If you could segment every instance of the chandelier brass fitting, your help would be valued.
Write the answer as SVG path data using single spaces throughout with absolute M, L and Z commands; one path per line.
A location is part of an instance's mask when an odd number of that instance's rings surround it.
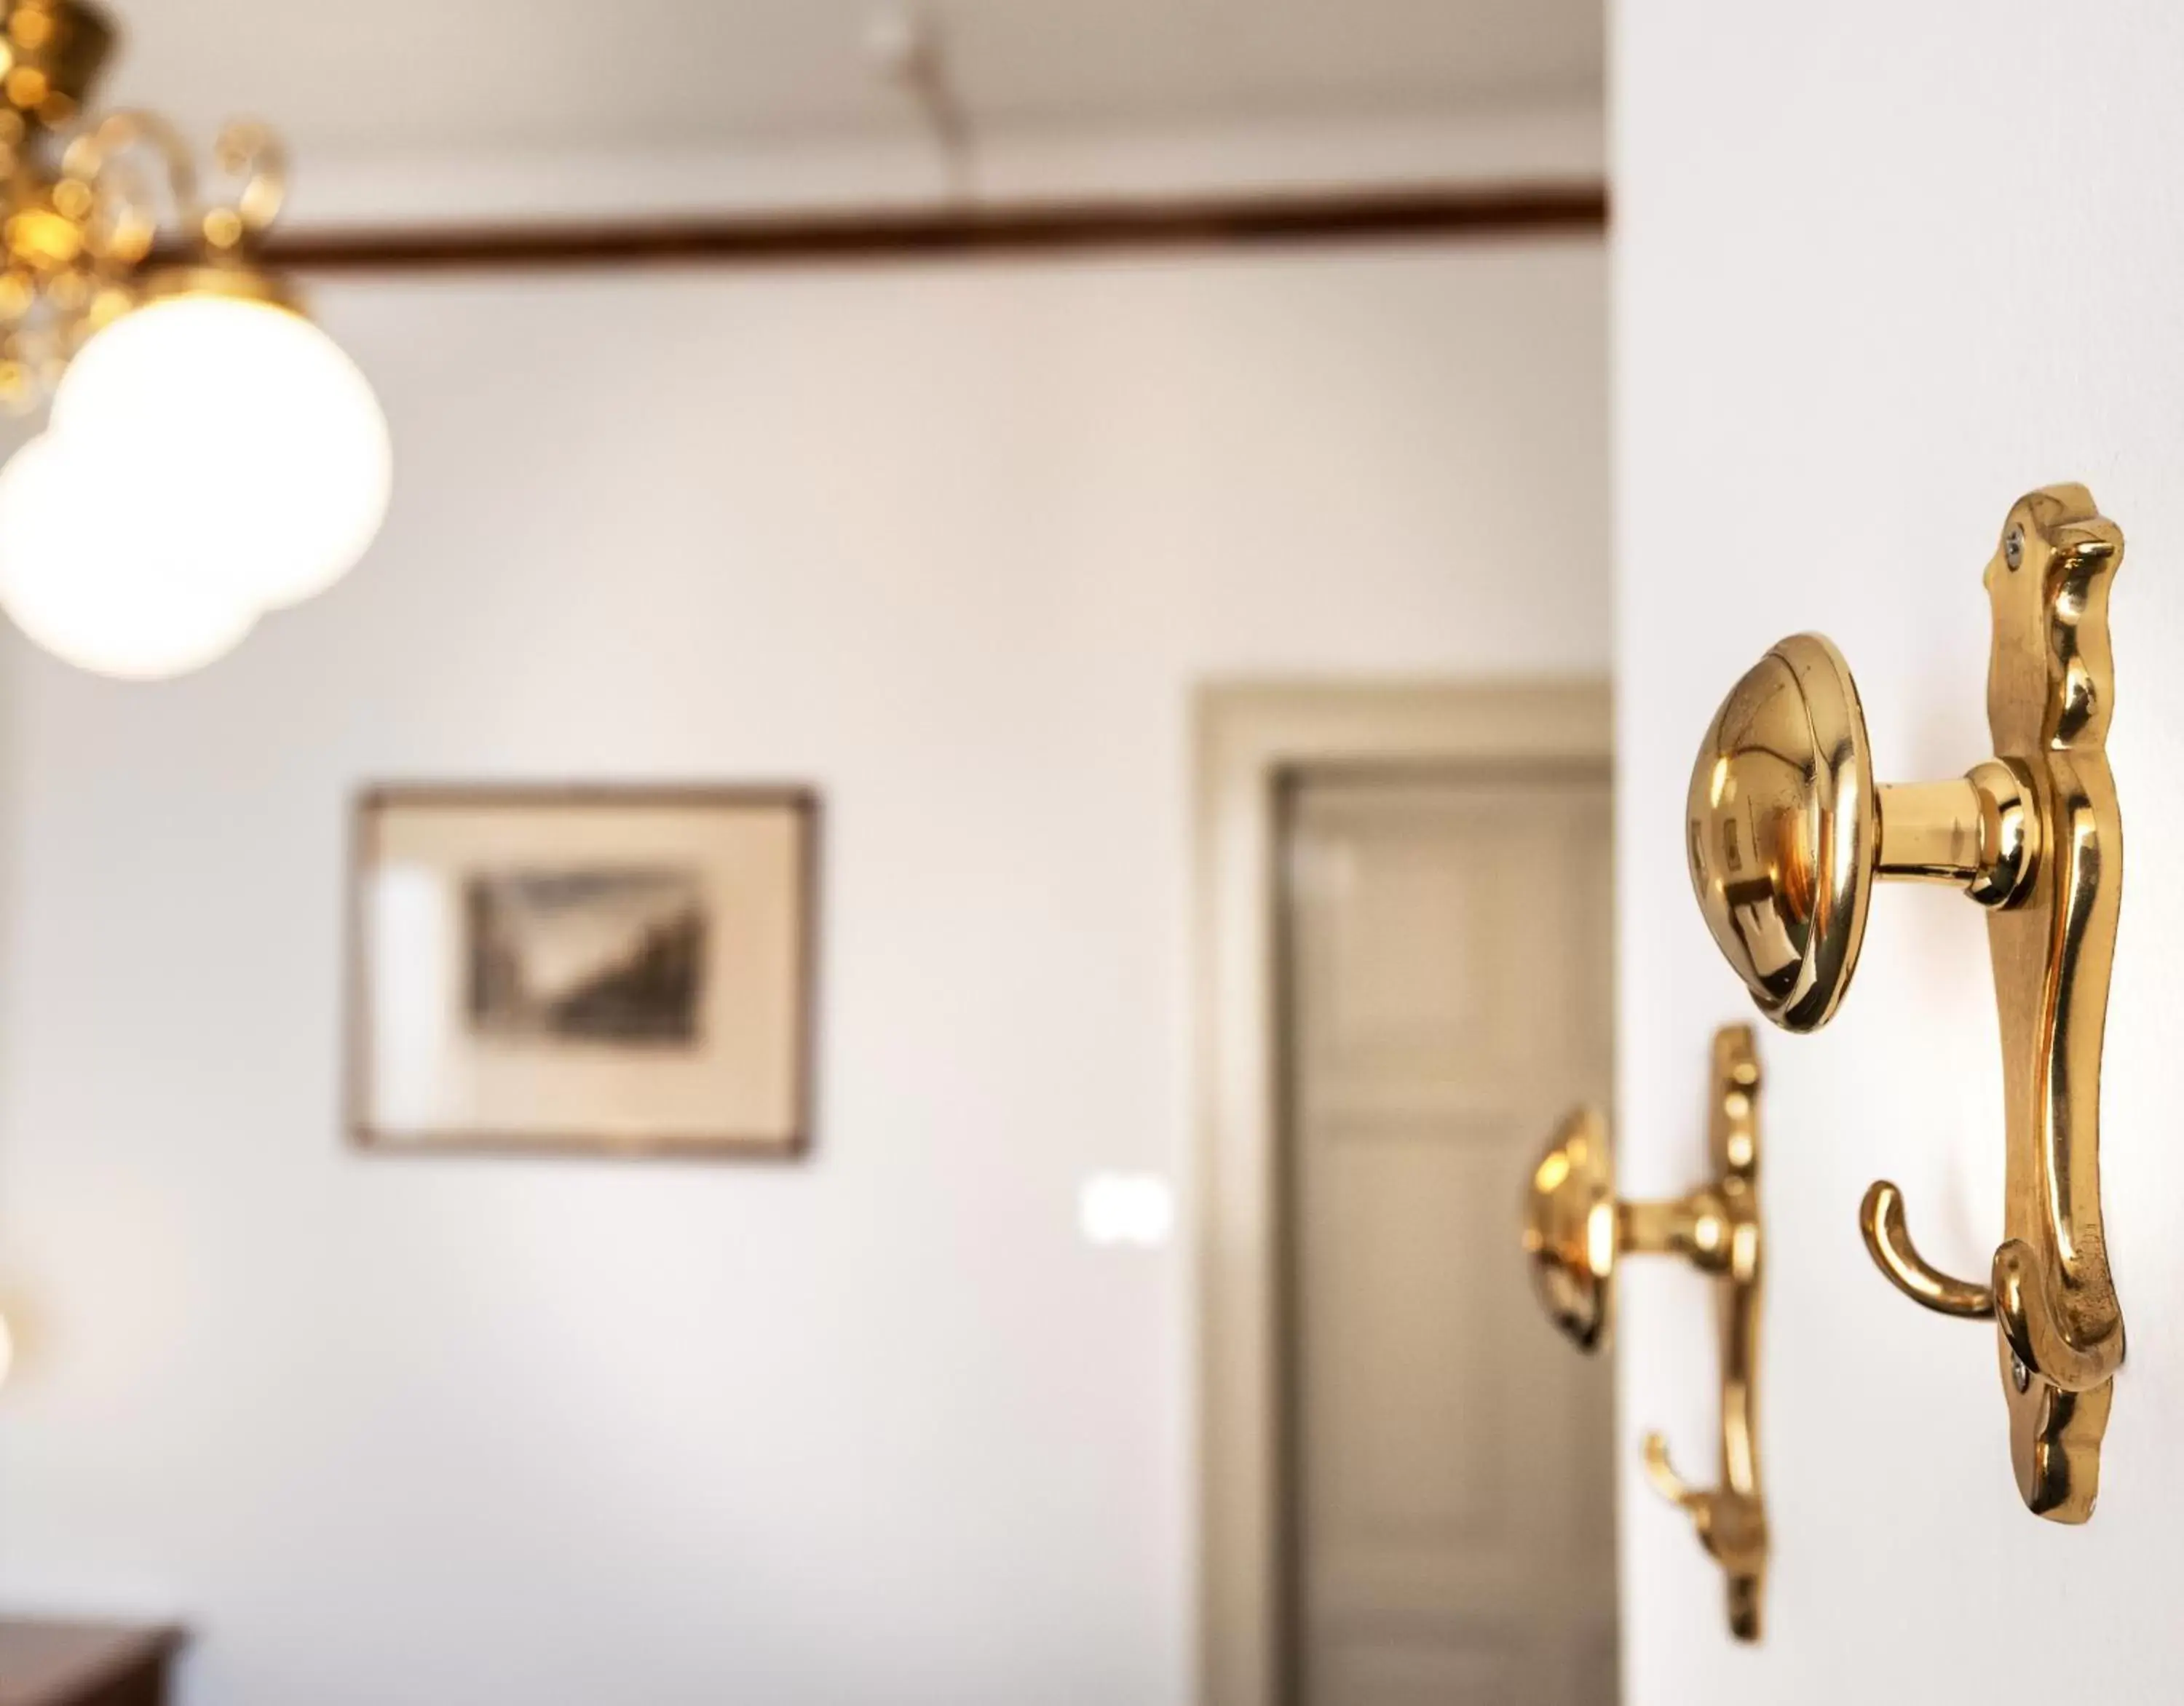
M 0 467 L 0 607 L 38 645 L 79 667 L 119 677 L 151 680 L 200 667 L 240 642 L 261 615 L 323 592 L 358 561 L 377 531 L 391 490 L 391 452 L 385 420 L 367 379 L 313 323 L 285 281 L 259 261 L 258 240 L 281 209 L 287 179 L 283 148 L 270 130 L 254 120 L 230 123 L 212 142 L 209 193 L 191 148 L 171 123 L 151 110 L 89 111 L 96 84 L 119 39 L 114 25 L 88 0 L 0 0 L 0 407 L 25 414 L 50 403 L 50 419 Z M 254 477 L 250 504 L 218 503 L 243 469 Z M 103 501 L 114 489 L 136 494 L 128 506 Z
M 113 24 L 86 0 L 0 0 L 0 167 L 6 174 L 5 223 L 0 226 L 0 405 L 25 411 L 48 397 L 70 357 L 96 331 L 142 303 L 181 292 L 234 295 L 293 305 L 287 288 L 252 265 L 253 242 L 276 215 L 286 192 L 286 163 L 278 138 L 257 121 L 232 122 L 214 139 L 210 159 L 232 193 L 206 200 L 189 144 L 157 113 L 133 109 L 86 119 L 90 98 L 117 39 Z

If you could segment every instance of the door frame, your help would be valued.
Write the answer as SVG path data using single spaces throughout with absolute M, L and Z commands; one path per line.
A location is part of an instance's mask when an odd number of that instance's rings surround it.
M 1278 1340 L 1281 1311 L 1279 871 L 1280 792 L 1295 772 L 1326 765 L 1437 766 L 1485 760 L 1613 762 L 1613 706 L 1607 681 L 1594 677 L 1503 683 L 1429 681 L 1370 685 L 1273 681 L 1208 683 L 1195 694 L 1195 1190 L 1199 1258 L 1197 1310 L 1200 1699 L 1202 1706 L 1283 1706 L 1284 1370 Z

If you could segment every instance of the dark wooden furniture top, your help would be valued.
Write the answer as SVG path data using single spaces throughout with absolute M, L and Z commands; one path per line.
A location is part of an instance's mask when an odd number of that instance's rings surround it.
M 181 1644 L 181 1631 L 170 1627 L 0 1617 L 0 1706 L 164 1706 L 170 1658 Z

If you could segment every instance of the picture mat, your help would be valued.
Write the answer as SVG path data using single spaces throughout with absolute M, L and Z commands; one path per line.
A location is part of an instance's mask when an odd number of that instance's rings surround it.
M 638 800 L 497 801 L 484 794 L 443 799 L 388 792 L 368 803 L 357 881 L 363 988 L 361 1134 L 375 1143 L 529 1142 L 569 1145 L 797 1144 L 802 1126 L 809 809 L 796 799 Z M 695 1042 L 669 1048 L 500 1036 L 475 1028 L 470 1016 L 465 884 L 480 872 L 633 868 L 688 870 L 705 903 L 705 957 Z

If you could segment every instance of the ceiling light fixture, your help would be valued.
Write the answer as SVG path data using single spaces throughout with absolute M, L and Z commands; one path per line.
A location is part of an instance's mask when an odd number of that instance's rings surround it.
M 166 119 L 141 110 L 86 119 L 84 104 L 115 40 L 113 25 L 88 0 L 0 0 L 0 404 L 25 414 L 50 401 L 48 425 L 0 469 L 0 605 L 40 645 L 86 670 L 131 679 L 168 677 L 207 664 L 238 643 L 261 614 L 320 592 L 355 564 L 377 531 L 390 493 L 391 455 L 386 424 L 369 384 L 352 361 L 307 318 L 292 287 L 255 262 L 256 241 L 280 209 L 286 164 L 279 140 L 261 124 L 232 123 L 215 139 L 212 162 L 235 192 L 227 200 L 203 197 L 191 151 Z

